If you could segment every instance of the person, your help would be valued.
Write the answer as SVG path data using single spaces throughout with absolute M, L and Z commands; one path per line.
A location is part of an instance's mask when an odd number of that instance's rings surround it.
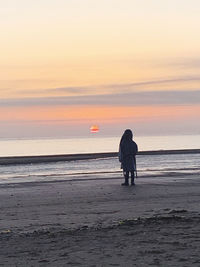
M 138 151 L 138 147 L 136 143 L 132 140 L 133 136 L 133 134 L 131 130 L 127 128 L 121 138 L 119 148 L 119 160 L 121 163 L 121 169 L 123 169 L 123 175 L 124 173 L 125 182 L 121 184 L 128 187 L 129 183 L 129 173 L 131 173 L 131 185 L 135 185 L 134 178 L 135 178 L 136 164 L 136 159 L 135 157 Z

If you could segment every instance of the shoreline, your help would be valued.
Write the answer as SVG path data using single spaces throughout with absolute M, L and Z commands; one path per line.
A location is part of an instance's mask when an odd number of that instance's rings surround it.
M 17 188 L 29 186 L 34 186 L 32 187 L 48 184 L 57 184 L 61 183 L 71 185 L 71 183 L 102 182 L 119 181 L 119 185 L 123 181 L 122 172 L 118 171 L 119 172 L 107 172 L 87 173 L 83 173 L 65 174 L 57 176 L 57 175 L 50 176 L 44 175 L 38 175 L 34 176 L 30 176 L 28 181 L 24 181 L 7 180 L 4 182 L 0 182 L 0 190 L 4 188 L 10 188 L 14 187 Z M 164 184 L 168 183 L 172 183 L 186 179 L 185 177 L 187 176 L 187 179 L 190 179 L 194 180 L 199 179 L 200 172 L 192 173 L 187 173 L 173 172 L 172 174 L 168 173 L 160 173 L 156 175 L 155 174 L 143 175 L 136 178 L 136 182 L 149 183 L 160 183 Z M 63 179 L 59 178 L 57 177 L 63 177 Z M 43 179 L 46 178 L 46 180 Z
M 118 156 L 118 152 L 107 152 L 105 153 L 87 153 L 71 154 L 45 155 L 23 156 L 12 156 L 0 157 L 0 165 L 7 165 L 24 164 L 45 163 L 55 162 L 66 161 L 87 160 L 94 159 L 107 158 L 116 157 Z M 177 149 L 175 150 L 165 150 L 143 151 L 139 151 L 137 155 L 160 155 L 181 154 L 200 154 L 200 149 Z

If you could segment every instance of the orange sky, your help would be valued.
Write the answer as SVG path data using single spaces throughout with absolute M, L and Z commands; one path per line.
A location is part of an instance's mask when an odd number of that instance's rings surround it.
M 114 129 L 108 128 L 106 133 L 119 134 L 124 127 L 134 127 L 140 134 L 144 129 L 148 135 L 148 129 L 140 127 L 142 122 L 145 128 L 148 122 L 149 132 L 153 131 L 149 122 L 156 123 L 154 127 L 155 135 L 160 129 L 160 123 L 167 122 L 167 133 L 178 133 L 179 127 L 175 132 L 176 124 L 170 125 L 169 120 L 181 122 L 184 126 L 179 133 L 188 133 L 188 127 L 191 132 L 197 130 L 195 123 L 191 126 L 191 122 L 199 113 L 200 100 L 184 98 L 181 104 L 181 92 L 200 91 L 200 39 L 198 34 L 200 26 L 200 2 L 195 0 L 176 0 L 170 1 L 148 0 L 83 0 L 70 1 L 58 0 L 47 1 L 23 0 L 17 1 L 11 0 L 1 2 L 0 49 L 1 56 L 0 69 L 0 137 L 15 136 L 16 127 L 19 135 L 31 135 L 34 131 L 29 129 L 25 122 L 32 126 L 37 132 L 37 136 L 49 134 L 49 129 L 40 128 L 42 122 L 57 125 L 62 122 L 66 127 L 81 124 L 80 135 L 88 128 L 88 124 L 100 124 L 108 127 L 109 122 L 119 128 Z M 126 98 L 115 106 L 111 101 L 106 104 L 106 95 L 116 95 L 137 92 L 146 92 L 145 101 L 135 103 L 127 105 Z M 158 104 L 154 99 L 154 92 L 180 92 L 178 104 L 174 103 L 175 96 L 168 97 L 167 103 L 160 96 Z M 77 97 L 76 103 L 57 106 L 57 97 Z M 97 97 L 94 104 L 88 104 L 78 97 L 91 95 Z M 48 100 L 51 105 L 40 104 L 41 97 Z M 98 95 L 104 95 L 105 103 L 98 102 Z M 34 106 L 30 103 L 32 99 L 39 104 Z M 19 100 L 17 105 L 12 103 L 15 99 Z M 64 129 L 57 129 L 59 134 Z M 147 98 L 149 103 L 144 104 Z
M 188 1 L 184 0 L 165 1 L 151 0 L 127 0 L 123 2 L 118 0 L 102 1 L 93 0 L 61 1 L 48 1 L 20 0 L 20 3 L 14 0 L 1 3 L 1 31 L 0 50 L 1 54 L 0 71 L 0 96 L 5 98 L 31 96 L 50 96 L 50 92 L 41 92 L 42 89 L 78 86 L 97 86 L 117 83 L 142 82 L 146 81 L 193 75 L 199 75 L 199 69 L 197 64 L 200 53 L 200 41 L 198 35 L 200 23 L 199 19 L 200 3 L 195 0 Z M 160 90 L 165 89 L 160 86 Z
M 200 106 L 198 105 L 192 106 L 150 106 L 128 107 L 120 106 L 122 107 L 89 106 L 91 107 L 84 106 L 56 107 L 52 108 L 46 107 L 39 107 L 9 108 L 0 108 L 0 121 L 12 121 L 14 120 L 24 122 L 30 121 L 53 122 L 57 121 L 63 123 L 69 121 L 69 123 L 77 122 L 89 122 L 91 123 L 96 121 L 101 123 L 106 122 L 112 123 L 117 121 L 121 122 L 125 120 L 130 121 L 134 123 L 141 120 L 155 120 L 159 121 L 168 120 L 186 120 L 192 117 L 196 117 L 200 112 Z

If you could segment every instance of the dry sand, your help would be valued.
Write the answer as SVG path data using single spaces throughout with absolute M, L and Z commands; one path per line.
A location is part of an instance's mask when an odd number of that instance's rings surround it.
M 117 179 L 82 181 L 68 181 L 10 184 L 0 185 L 0 253 L 1 257 L 0 266 L 138 266 L 196 266 L 200 266 L 199 248 L 200 244 L 200 180 L 198 176 L 183 176 L 177 177 L 164 177 L 155 179 L 141 178 L 137 179 L 135 187 L 124 187 L 120 186 L 121 181 Z

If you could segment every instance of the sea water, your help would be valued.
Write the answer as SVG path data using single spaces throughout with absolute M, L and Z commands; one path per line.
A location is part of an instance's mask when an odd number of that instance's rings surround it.
M 123 177 L 120 168 L 120 164 L 117 157 L 112 158 L 108 158 L 88 160 L 81 160 L 62 162 L 35 164 L 25 164 L 4 166 L 0 166 L 0 183 L 14 183 L 38 181 L 48 181 L 82 179 L 115 178 Z M 116 137 L 96 138 L 64 139 L 48 139 L 26 140 L 1 140 L 1 156 L 37 155 L 60 154 L 95 153 L 100 152 L 117 152 L 120 139 Z M 137 155 L 137 165 L 138 177 L 153 177 L 184 174 L 191 174 L 200 173 L 200 154 L 168 154 L 164 155 Z M 139 151 L 146 150 L 191 149 L 200 148 L 200 136 L 155 137 L 139 137 L 135 139 L 139 147 Z
M 90 137 L 84 138 L 76 138 L 44 139 L 0 139 L 0 157 L 11 156 L 22 156 L 45 155 L 71 154 L 88 153 L 113 152 L 118 152 L 120 137 L 100 137 L 97 135 L 91 135 Z M 200 149 L 200 135 L 184 135 L 180 136 L 142 136 L 134 137 L 140 151 L 149 150 L 189 149 Z

